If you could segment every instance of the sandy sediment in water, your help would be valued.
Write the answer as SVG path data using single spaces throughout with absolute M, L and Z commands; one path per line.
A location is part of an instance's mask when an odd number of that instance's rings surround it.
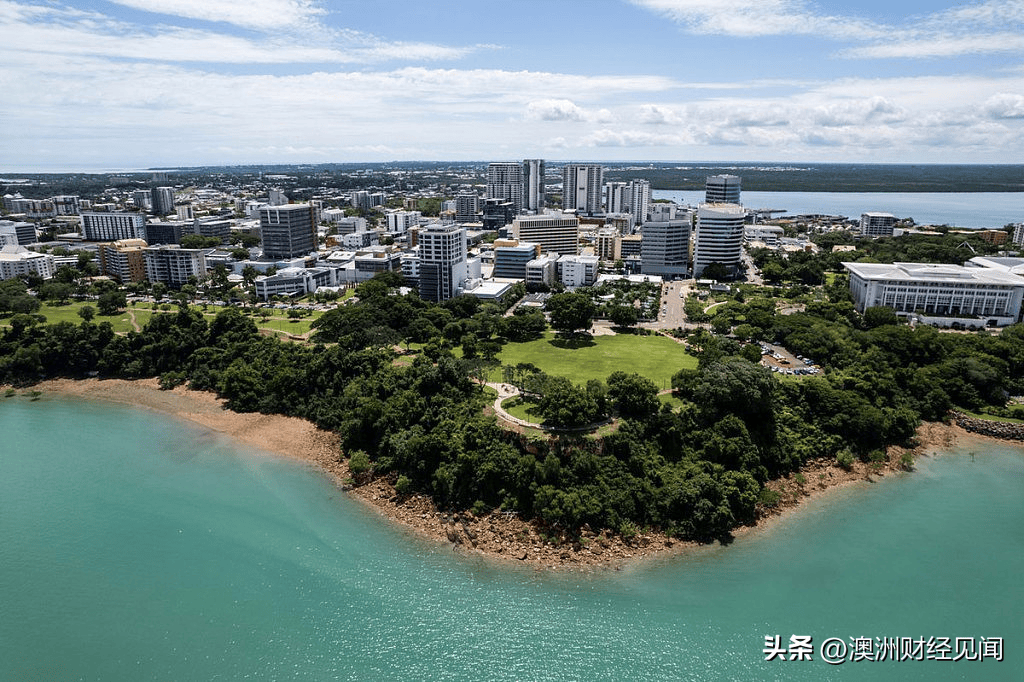
M 579 539 L 561 537 L 558 546 L 542 536 L 543 529 L 512 514 L 494 513 L 479 517 L 467 512 L 452 513 L 437 509 L 427 496 L 398 496 L 390 480 L 382 477 L 354 487 L 346 462 L 340 460 L 338 438 L 297 417 L 232 412 L 224 407 L 224 402 L 213 394 L 179 387 L 169 391 L 161 390 L 156 379 L 133 380 L 103 379 L 58 379 L 41 382 L 33 390 L 86 399 L 95 399 L 157 410 L 195 423 L 229 436 L 253 448 L 315 464 L 355 498 L 386 517 L 428 537 L 451 545 L 454 551 L 532 565 L 537 568 L 573 568 L 585 570 L 620 567 L 630 561 L 653 556 L 668 556 L 697 549 L 698 544 L 670 539 L 659 533 L 641 533 L 629 540 L 584 528 Z M 775 519 L 809 499 L 849 485 L 861 484 L 901 471 L 900 458 L 907 451 L 914 457 L 952 448 L 962 439 L 980 438 L 958 427 L 928 422 L 918 432 L 919 445 L 911 451 L 891 447 L 887 461 L 878 466 L 858 462 L 847 472 L 833 462 L 811 462 L 801 473 L 802 479 L 795 474 L 768 484 L 781 495 L 776 508 L 763 510 L 757 525 L 736 529 L 737 536 L 763 529 Z

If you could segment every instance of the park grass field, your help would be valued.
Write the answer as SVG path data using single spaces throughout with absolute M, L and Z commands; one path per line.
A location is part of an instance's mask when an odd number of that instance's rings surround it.
M 63 305 L 53 305 L 49 303 L 44 303 L 36 314 L 43 315 L 46 319 L 45 324 L 56 324 L 62 322 L 68 322 L 77 325 L 83 321 L 78 312 L 83 306 L 90 305 L 95 310 L 97 306 L 95 301 L 73 301 Z M 103 316 L 96 314 L 92 321 L 95 325 L 104 322 L 110 322 L 116 333 L 125 333 L 133 329 L 128 312 L 125 310 L 114 316 Z M 10 317 L 0 320 L 0 327 L 10 327 Z
M 581 385 L 592 379 L 604 380 L 615 371 L 635 372 L 650 379 L 660 388 L 671 388 L 671 376 L 681 369 L 696 369 L 697 359 L 688 354 L 682 344 L 660 335 L 644 336 L 625 334 L 565 340 L 548 331 L 540 340 L 521 343 L 507 343 L 497 357 L 503 364 L 513 366 L 520 363 L 531 363 L 550 375 L 564 376 Z M 501 372 L 497 370 L 491 380 L 501 381 Z

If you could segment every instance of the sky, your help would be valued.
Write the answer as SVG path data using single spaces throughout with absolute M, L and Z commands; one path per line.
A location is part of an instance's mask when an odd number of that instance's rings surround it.
M 212 165 L 440 160 L 694 161 L 904 163 L 1024 163 L 1024 0 L 986 0 L 962 3 L 918 0 L 477 0 L 119 0 L 110 1 L 0 0 L 0 170 L 31 172 Z

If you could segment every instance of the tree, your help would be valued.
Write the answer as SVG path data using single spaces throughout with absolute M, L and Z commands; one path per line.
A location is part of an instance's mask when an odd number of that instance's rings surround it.
M 591 327 L 595 311 L 595 307 L 590 297 L 586 294 L 578 292 L 564 292 L 552 295 L 547 301 L 546 307 L 551 317 L 551 325 L 555 330 L 571 335 L 579 331 L 586 331 Z
M 895 312 L 892 308 L 880 306 L 866 308 L 863 315 L 863 325 L 867 330 L 886 325 L 894 325 L 898 324 L 899 320 Z
M 110 291 L 101 295 L 97 303 L 99 314 L 106 316 L 110 316 L 117 315 L 120 310 L 126 306 L 126 297 L 124 293 L 119 291 Z
M 636 373 L 628 373 L 621 371 L 615 371 L 607 378 L 608 392 L 608 398 L 622 417 L 640 419 L 644 419 L 658 412 L 660 408 L 660 402 L 658 398 L 658 388 L 651 380 Z
M 78 315 L 83 321 L 87 322 L 91 321 L 94 317 L 96 313 L 96 309 L 89 305 L 86 305 L 81 307 L 78 311 Z
M 636 308 L 631 305 L 613 305 L 610 309 L 608 314 L 609 318 L 614 325 L 621 328 L 632 328 L 639 322 L 639 314 Z

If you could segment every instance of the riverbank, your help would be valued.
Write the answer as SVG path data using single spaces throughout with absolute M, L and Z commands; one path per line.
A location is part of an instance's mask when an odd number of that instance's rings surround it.
M 76 398 L 101 400 L 157 410 L 200 425 L 236 439 L 248 446 L 316 465 L 355 498 L 392 521 L 397 521 L 418 534 L 450 544 L 455 551 L 544 568 L 592 570 L 615 567 L 650 556 L 664 556 L 695 549 L 699 544 L 671 539 L 657 533 L 639 533 L 629 540 L 585 528 L 580 538 L 543 536 L 543 530 L 511 514 L 494 513 L 479 517 L 467 511 L 453 514 L 437 510 L 427 496 L 398 496 L 390 481 L 382 477 L 353 488 L 347 463 L 339 460 L 339 446 L 335 435 L 318 429 L 308 421 L 294 417 L 230 412 L 213 393 L 193 391 L 180 387 L 170 391 L 161 390 L 156 379 L 137 380 L 97 379 L 76 380 L 58 379 L 41 382 L 32 390 Z M 919 429 L 919 445 L 910 451 L 892 447 L 886 461 L 877 466 L 856 462 L 848 472 L 833 463 L 812 462 L 801 472 L 769 484 L 780 495 L 778 504 L 763 511 L 757 525 L 736 529 L 735 536 L 757 531 L 806 500 L 858 482 L 871 481 L 902 470 L 901 457 L 908 452 L 914 457 L 953 447 L 960 438 L 978 438 L 959 427 L 928 422 Z

